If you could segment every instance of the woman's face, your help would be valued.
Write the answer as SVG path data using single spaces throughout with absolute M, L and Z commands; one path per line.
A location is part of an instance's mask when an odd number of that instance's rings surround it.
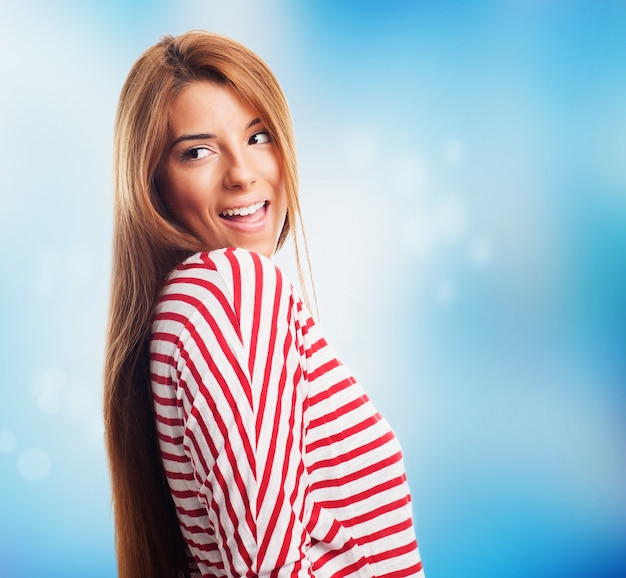
M 172 106 L 169 127 L 169 143 L 156 173 L 159 189 L 164 202 L 178 223 L 201 240 L 209 250 L 230 247 L 242 248 L 272 257 L 286 217 L 287 203 L 279 154 L 256 110 L 249 107 L 230 87 L 206 81 L 197 81 L 186 87 L 176 98 Z

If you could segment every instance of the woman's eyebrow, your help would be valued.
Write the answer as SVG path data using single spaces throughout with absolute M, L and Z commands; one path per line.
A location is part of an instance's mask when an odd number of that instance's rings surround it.
M 216 137 L 216 135 L 211 133 L 200 133 L 198 134 L 184 134 L 175 139 L 170 146 L 173 147 L 180 142 L 184 141 L 195 140 L 201 140 L 212 139 Z M 261 123 L 261 119 L 258 117 L 249 122 L 245 127 L 245 131 L 249 129 L 256 125 Z
M 180 142 L 184 141 L 193 140 L 202 140 L 211 139 L 215 138 L 215 135 L 210 133 L 200 133 L 198 134 L 184 134 L 174 140 L 170 146 L 173 147 Z

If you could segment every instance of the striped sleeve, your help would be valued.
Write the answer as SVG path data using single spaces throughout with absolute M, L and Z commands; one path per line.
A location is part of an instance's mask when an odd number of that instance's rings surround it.
M 311 541 L 305 528 L 307 493 L 303 452 L 305 389 L 296 336 L 295 304 L 292 289 L 272 262 L 254 253 L 231 249 L 202 254 L 180 266 L 168 282 L 157 307 L 151 340 L 151 370 L 158 434 L 165 468 L 184 536 L 203 576 L 309 576 L 313 573 L 306 554 Z

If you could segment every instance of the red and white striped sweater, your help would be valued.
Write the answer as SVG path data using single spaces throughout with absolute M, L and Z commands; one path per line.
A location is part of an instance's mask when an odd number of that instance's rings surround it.
M 153 322 L 150 349 L 152 389 L 162 458 L 184 537 L 201 576 L 348 577 L 423 576 L 411 515 L 411 501 L 400 449 L 393 432 L 327 344 L 293 287 L 270 260 L 242 249 L 227 249 L 194 255 L 173 271 L 163 290 Z

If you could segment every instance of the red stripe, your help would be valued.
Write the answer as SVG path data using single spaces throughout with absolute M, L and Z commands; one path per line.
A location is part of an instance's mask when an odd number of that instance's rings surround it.
M 309 424 L 309 431 L 317 427 L 327 425 L 335 421 L 340 421 L 340 418 L 363 406 L 369 402 L 369 399 L 365 396 L 361 396 L 347 403 L 330 413 L 313 420 Z
M 406 507 L 411 500 L 407 497 L 402 498 L 380 506 L 364 514 L 352 518 L 348 520 L 344 520 L 342 523 L 348 527 L 364 523 L 370 521 L 395 510 L 400 510 Z
M 370 560 L 374 560 L 378 562 L 402 556 L 406 554 L 417 550 L 417 543 L 414 541 L 412 541 L 408 544 L 404 545 L 388 550 L 384 552 L 377 552 L 374 556 L 370 557 Z
M 198 492 L 194 490 L 180 490 L 171 487 L 170 490 L 173 496 L 177 497 L 181 499 L 192 499 L 197 497 Z M 199 517 L 201 517 L 207 514 L 204 508 L 201 508 Z
M 275 444 L 278 434 L 281 415 L 281 405 L 280 401 L 284 392 L 286 380 L 286 357 L 283 356 L 282 370 L 278 382 L 277 401 L 273 421 L 271 443 Z M 270 480 L 274 458 L 278 453 L 275 445 L 273 445 L 266 464 L 265 469 L 259 483 L 257 507 L 257 516 L 260 511 Z M 267 363 L 264 378 L 263 388 L 261 394 L 259 406 L 256 418 L 256 436 L 258 441 L 260 436 L 261 428 L 263 419 L 270 419 L 265 414 L 265 408 L 270 379 L 271 364 Z M 272 359 L 276 339 L 275 330 L 273 330 L 269 343 L 268 361 Z M 286 335 L 285 348 L 291 343 L 290 335 Z M 287 462 L 287 454 L 284 461 Z M 273 318 L 273 325 L 275 322 L 275 318 Z
M 314 570 L 321 570 L 323 566 L 332 560 L 339 557 L 343 554 L 352 550 L 356 550 L 354 541 L 350 539 L 339 549 L 332 550 L 323 555 L 316 562 Z M 347 576 L 354 573 L 364 567 L 368 564 L 367 560 L 361 556 L 358 560 L 354 561 L 351 560 L 349 565 L 339 570 L 333 572 L 333 578 L 337 578 Z
M 310 406 L 313 406 L 328 400 L 331 397 L 355 384 L 356 382 L 352 376 L 348 376 L 324 390 L 316 395 L 309 396 L 309 402 Z
M 408 568 L 387 573 L 379 575 L 379 578 L 406 578 L 414 576 L 418 573 L 423 569 L 421 560 L 415 564 Z
M 184 463 L 188 463 L 190 459 L 183 455 L 178 455 L 169 453 L 162 450 L 161 453 L 163 459 L 168 461 L 171 462 Z
M 178 507 L 177 510 L 178 513 L 184 515 L 188 516 L 192 518 L 198 518 L 203 516 L 206 512 L 203 508 L 202 508 L 191 510 L 180 507 Z
M 182 427 L 183 423 L 180 418 L 168 418 L 158 413 L 155 415 L 156 421 L 168 426 L 173 427 Z
M 183 521 L 179 521 L 182 528 L 190 533 L 195 534 L 202 534 L 207 535 L 214 538 L 214 530 L 210 527 L 206 528 L 202 526 L 198 525 L 192 525 L 188 524 Z M 203 514 L 207 514 L 204 511 Z
M 262 267 L 257 255 L 252 254 L 254 269 L 254 300 L 253 315 L 251 333 L 251 337 L 249 347 L 249 355 L 248 364 L 250 376 L 253 372 L 255 363 L 261 313 L 262 308 L 263 288 L 263 276 Z
M 320 338 L 315 342 L 307 349 L 304 351 L 306 358 L 311 358 L 313 355 L 328 345 L 324 338 Z
M 153 401 L 164 407 L 177 407 L 177 402 L 176 398 L 166 397 L 162 397 L 153 392 Z M 151 375 L 151 379 L 159 384 L 159 379 L 153 379 Z M 160 383 L 163 385 L 170 385 L 166 384 Z M 169 379 L 168 377 L 168 381 L 170 381 Z
M 165 472 L 167 478 L 173 480 L 179 480 L 190 481 L 194 479 L 193 474 L 189 474 L 184 472 L 180 472 L 170 471 L 166 469 Z
M 183 443 L 183 436 L 171 436 L 164 433 L 158 430 L 157 434 L 159 439 L 166 443 L 169 443 L 178 446 Z
M 313 381 L 319 377 L 330 372 L 331 370 L 336 368 L 340 366 L 340 362 L 336 359 L 332 359 L 317 368 L 313 372 L 309 372 L 309 380 Z
M 398 477 L 391 479 L 369 488 L 361 492 L 354 494 L 348 498 L 344 498 L 335 500 L 320 500 L 320 506 L 330 509 L 344 508 L 353 504 L 367 499 L 404 484 L 405 480 L 405 476 L 398 476 Z M 313 491 L 315 484 L 311 486 Z
M 412 520 L 408 518 L 402 521 L 378 531 L 365 535 L 360 536 L 357 540 L 359 544 L 365 544 L 387 538 L 391 535 L 401 533 L 412 527 Z M 383 560 L 385 555 L 382 552 Z
M 228 260 L 231 267 L 233 282 L 233 308 L 238 320 L 241 318 L 241 296 L 242 292 L 241 273 L 239 262 L 233 250 L 230 249 L 225 252 L 225 255 Z
M 369 416 L 362 421 L 349 428 L 345 429 L 341 433 L 334 434 L 325 438 L 321 438 L 311 443 L 307 444 L 306 451 L 310 453 L 319 448 L 325 446 L 331 446 L 345 441 L 352 436 L 363 432 L 380 421 L 381 418 L 378 414 L 373 416 Z
M 308 467 L 310 473 L 320 468 L 329 467 L 336 467 L 339 469 L 348 462 L 358 457 L 362 456 L 375 450 L 395 439 L 392 432 L 388 432 L 378 438 L 368 443 L 352 449 L 343 454 L 339 454 L 328 459 L 320 460 Z M 372 465 L 360 471 L 370 470 L 375 471 L 380 468 Z M 397 455 L 401 458 L 401 454 L 397 451 Z
M 209 270 L 217 271 L 215 264 L 210 258 L 208 252 L 204 252 L 197 255 L 201 263 L 195 262 L 185 262 L 178 265 L 175 269 L 175 271 L 202 270 L 211 269 Z
M 295 513 L 292 507 L 290 511 L 290 520 L 285 533 L 279 556 L 277 560 L 277 565 L 283 565 L 287 559 L 289 548 L 295 537 L 294 533 L 295 521 Z M 295 499 L 299 490 L 300 481 L 304 472 L 304 464 L 300 461 L 297 471 L 296 478 L 297 482 L 294 486 L 294 488 L 289 498 L 289 503 L 291 506 L 295 503 Z

